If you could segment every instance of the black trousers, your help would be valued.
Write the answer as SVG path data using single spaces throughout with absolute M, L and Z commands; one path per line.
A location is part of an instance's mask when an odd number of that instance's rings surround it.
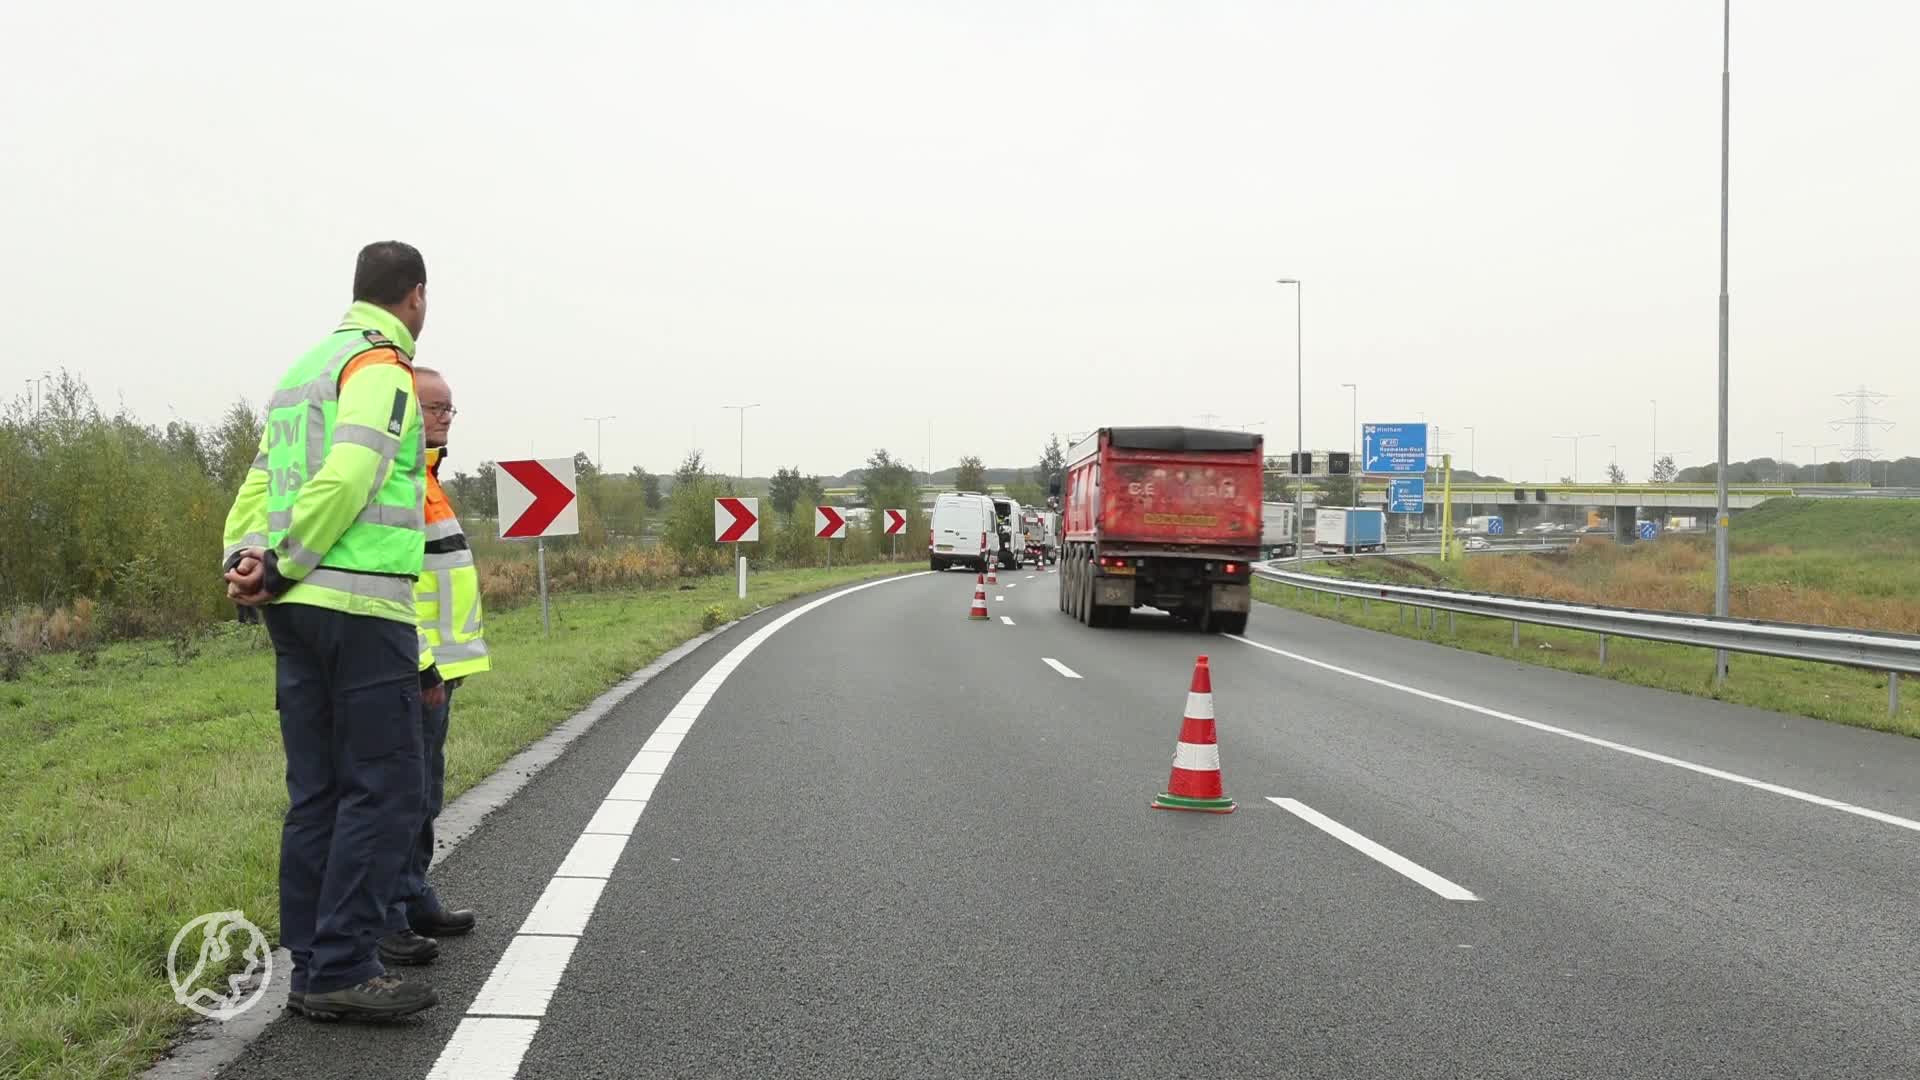
M 438 708 L 422 706 L 424 802 L 417 829 L 393 900 L 389 907 L 387 926 L 390 931 L 399 931 L 442 914 L 443 906 L 427 877 L 435 846 L 435 820 L 443 809 L 444 799 L 445 748 L 455 688 L 450 681 L 446 686 L 446 701 Z
M 276 694 L 285 754 L 289 807 L 283 827 L 280 872 L 281 939 L 294 958 L 293 991 L 321 993 L 348 987 L 383 973 L 376 942 L 385 934 L 387 908 L 398 888 L 424 801 L 417 637 L 414 625 L 298 604 L 272 604 L 264 612 L 277 657 Z

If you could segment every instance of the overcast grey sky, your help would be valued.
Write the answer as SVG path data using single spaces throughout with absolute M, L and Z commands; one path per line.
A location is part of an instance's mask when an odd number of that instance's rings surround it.
M 1635 480 L 1647 472 L 1652 398 L 1659 398 L 1659 444 L 1705 461 L 1714 447 L 1720 4 L 1711 0 L 1172 3 L 788 3 L 4 4 L 0 16 L 0 285 L 10 318 L 0 394 L 46 368 L 70 367 L 148 419 L 212 419 L 239 394 L 255 401 L 345 307 L 353 254 L 368 239 L 405 238 L 428 256 L 430 314 L 419 357 L 450 376 L 460 408 L 454 448 L 465 460 L 594 451 L 591 415 L 604 415 L 607 465 L 670 470 L 692 445 L 728 472 L 737 467 L 735 403 L 749 402 L 746 469 L 841 472 L 881 445 L 944 467 L 966 452 L 1006 465 L 1031 463 L 1048 434 L 1116 423 L 1263 423 L 1272 450 L 1294 446 L 1294 305 L 1275 277 L 1305 278 L 1306 442 L 1322 448 L 1350 441 L 1348 382 L 1359 382 L 1361 420 L 1421 420 L 1476 435 L 1479 468 L 1518 478 L 1571 472 L 1566 434 L 1583 433 L 1582 478 L 1597 478 L 1613 444 Z M 1848 437 L 1828 428 L 1855 383 L 1892 394 L 1881 444 L 1898 454 L 1920 446 L 1920 63 L 1920 3 L 1734 2 L 1733 457 Z

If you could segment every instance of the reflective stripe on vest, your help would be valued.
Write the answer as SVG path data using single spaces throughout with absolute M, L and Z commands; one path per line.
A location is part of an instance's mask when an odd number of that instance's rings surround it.
M 474 558 L 458 520 L 438 481 L 428 472 L 425 512 L 431 519 L 425 525 L 423 568 L 414 593 L 420 634 L 428 644 L 443 678 L 454 679 L 491 669 L 483 634 L 482 600 Z M 429 451 L 429 461 L 437 459 L 433 451 Z
M 412 579 L 420 573 L 424 520 L 424 438 L 418 410 L 411 408 L 398 436 L 365 425 L 336 423 L 340 377 L 355 358 L 373 349 L 394 347 L 376 332 L 345 327 L 330 335 L 298 362 L 269 400 L 266 460 L 254 462 L 269 474 L 266 547 L 281 547 L 284 561 L 309 571 L 282 600 L 402 620 L 412 616 Z M 300 488 L 323 468 L 329 451 L 334 445 L 354 445 L 374 451 L 382 459 L 371 500 L 325 553 L 312 552 L 288 533 L 294 527 L 293 510 Z

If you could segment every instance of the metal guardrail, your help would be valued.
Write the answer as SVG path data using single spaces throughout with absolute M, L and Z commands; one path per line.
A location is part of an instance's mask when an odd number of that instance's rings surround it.
M 1920 635 L 1711 616 L 1676 612 L 1577 604 L 1510 596 L 1378 583 L 1279 570 L 1265 563 L 1256 568 L 1257 577 L 1305 590 L 1370 601 L 1376 600 L 1423 609 L 1509 620 L 1513 623 L 1516 646 L 1521 623 L 1599 634 L 1601 658 L 1605 661 L 1607 637 L 1613 636 L 1840 665 L 1888 673 L 1890 713 L 1898 713 L 1899 674 L 1920 675 Z

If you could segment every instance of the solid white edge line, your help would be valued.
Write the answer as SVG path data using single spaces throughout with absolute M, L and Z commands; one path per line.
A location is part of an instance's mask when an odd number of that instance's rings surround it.
M 628 772 L 621 775 L 607 795 L 607 799 L 637 801 L 646 801 L 650 799 L 662 775 L 658 774 Z
M 1238 635 L 1224 635 L 1245 644 L 1296 661 L 1383 687 L 1508 722 L 1778 795 L 1914 831 L 1920 831 L 1920 821 L 1838 800 L 1548 724 L 1395 682 L 1294 653 Z
M 1013 619 L 1010 617 L 1002 615 L 1000 618 L 1004 625 L 1011 626 L 1016 625 Z
M 578 937 L 528 932 L 528 926 L 568 926 L 576 915 L 582 933 L 606 881 L 596 876 L 574 878 L 557 871 L 525 925 L 496 963 L 480 993 L 436 1059 L 429 1080 L 513 1080 L 539 1028 L 539 1021 L 562 977 Z M 655 732 L 624 772 L 615 789 L 635 775 L 659 776 L 666 769 L 686 732 L 727 677 L 769 637 L 799 617 L 837 599 L 859 591 L 930 574 L 922 571 L 863 582 L 815 599 L 780 616 L 734 646 L 697 681 L 668 714 L 685 721 L 681 731 Z M 616 799 L 609 794 L 584 828 L 568 860 L 579 854 L 588 840 L 615 839 L 623 848 L 646 805 L 645 801 Z M 617 852 L 604 864 L 610 874 Z M 593 899 L 582 903 L 589 890 Z
M 556 877 L 588 877 L 609 878 L 630 838 L 622 835 L 582 833 L 556 873 Z
M 1082 676 L 1057 660 L 1049 657 L 1042 657 L 1043 662 L 1065 677 L 1071 679 L 1081 679 Z
M 630 835 L 647 805 L 644 801 L 608 799 L 603 801 L 582 831 L 588 833 Z
M 461 1019 L 426 1080 L 513 1080 L 540 1026 L 537 1019 L 469 1016 Z
M 512 1016 L 538 1018 L 544 1015 L 578 941 L 578 937 L 517 935 L 512 940 L 467 1011 L 469 1015 Z
M 592 916 L 607 880 L 599 877 L 570 877 L 554 876 L 519 929 L 521 935 L 582 935 Z
M 669 753 L 657 753 L 652 751 L 640 750 L 625 771 L 629 773 L 662 774 L 673 756 Z
M 1446 899 L 1461 901 L 1475 901 L 1479 899 L 1474 893 L 1402 856 L 1294 799 L 1268 796 L 1270 801 L 1353 848 Z

